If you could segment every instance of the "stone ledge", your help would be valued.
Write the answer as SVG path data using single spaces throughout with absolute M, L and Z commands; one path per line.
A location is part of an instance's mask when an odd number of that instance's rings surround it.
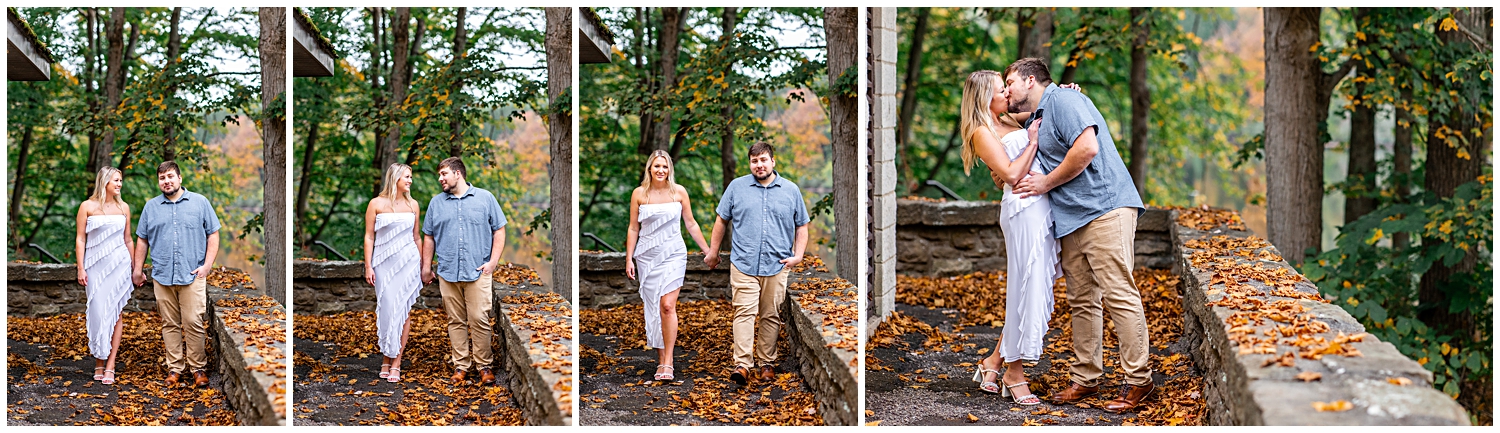
M 1325 355 L 1317 361 L 1296 356 L 1292 367 L 1262 366 L 1277 355 L 1241 353 L 1237 344 L 1230 339 L 1226 320 L 1235 310 L 1206 304 L 1227 297 L 1222 288 L 1209 287 L 1214 271 L 1193 266 L 1189 258 L 1197 249 L 1186 247 L 1188 241 L 1222 235 L 1232 238 L 1248 238 L 1251 233 L 1217 228 L 1205 231 L 1174 224 L 1174 242 L 1179 248 L 1179 261 L 1185 316 L 1185 338 L 1196 350 L 1191 351 L 1195 363 L 1206 372 L 1204 396 L 1209 408 L 1209 423 L 1219 425 L 1468 425 L 1468 416 L 1461 406 L 1431 386 L 1432 375 L 1414 361 L 1399 353 L 1394 346 L 1370 336 L 1347 344 L 1364 355 L 1355 357 Z M 1297 303 L 1309 310 L 1305 313 L 1328 325 L 1329 330 L 1318 335 L 1331 339 L 1340 332 L 1350 335 L 1364 332 L 1363 326 L 1337 306 L 1301 298 Z M 1351 401 L 1355 409 L 1339 412 L 1316 412 L 1311 403 L 1339 400 Z M 1257 281 L 1243 283 L 1260 291 L 1254 298 L 1265 301 L 1295 299 L 1270 295 L 1266 286 Z M 1283 260 L 1274 261 L 1238 258 L 1242 262 L 1257 261 L 1268 268 L 1294 268 Z M 1304 294 L 1317 294 L 1317 288 L 1304 279 L 1291 289 Z M 1302 371 L 1322 374 L 1318 381 L 1304 382 L 1294 377 Z M 1413 383 L 1402 387 L 1387 382 L 1387 378 L 1407 378 Z M 1254 328 L 1255 335 L 1273 328 L 1276 322 L 1269 321 Z M 1274 246 L 1263 250 L 1277 255 Z
M 508 386 L 529 425 L 569 426 L 573 424 L 572 385 L 574 366 L 572 359 L 572 309 L 570 304 L 559 296 L 540 295 L 526 290 L 508 290 L 495 293 L 497 331 L 503 367 L 510 372 Z M 543 296 L 553 301 L 547 303 Z
M 214 353 L 218 355 L 217 371 L 223 378 L 223 390 L 230 405 L 235 410 L 242 425 L 286 426 L 285 409 L 287 364 L 285 354 L 289 353 L 285 339 L 281 338 L 272 346 L 282 354 L 282 359 L 264 359 L 259 351 L 245 352 L 241 350 L 252 350 L 254 336 L 226 324 L 226 316 L 233 307 L 227 308 L 216 305 L 219 301 L 231 298 L 232 294 L 212 286 L 209 291 L 208 311 L 210 319 L 210 332 L 214 335 L 209 340 L 214 346 Z M 268 312 L 264 315 L 240 313 L 238 317 L 257 320 L 255 326 L 265 326 L 273 333 L 278 329 L 284 337 L 285 324 L 275 316 L 286 317 L 281 305 L 260 306 Z
M 997 201 L 935 201 L 904 199 L 897 199 L 897 225 L 963 226 L 968 225 L 997 225 L 1001 204 Z
M 781 314 L 789 340 L 789 353 L 797 362 L 801 376 L 816 398 L 820 415 L 827 426 L 858 426 L 860 370 L 857 351 L 837 346 L 845 342 L 835 321 L 821 313 L 803 308 L 799 299 L 808 294 L 816 296 L 815 302 L 830 302 L 840 307 L 857 308 L 854 295 L 835 296 L 825 291 L 814 293 L 804 290 L 789 290 Z M 804 283 L 815 279 L 836 280 L 849 291 L 857 291 L 855 287 L 831 274 L 820 272 L 806 272 L 795 276 L 796 282 L 789 282 L 789 287 L 796 283 Z
M 623 276 L 625 267 L 625 253 L 620 252 L 587 253 L 579 252 L 579 270 L 587 272 L 618 272 Z M 700 271 L 705 272 L 712 271 L 703 262 L 706 253 L 700 252 L 692 252 L 687 255 L 687 271 L 691 272 Z M 726 270 L 730 259 L 730 252 L 720 252 L 721 264 L 719 270 Z

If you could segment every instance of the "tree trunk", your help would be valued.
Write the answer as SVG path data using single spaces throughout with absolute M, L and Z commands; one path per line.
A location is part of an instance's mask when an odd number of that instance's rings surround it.
M 86 93 L 85 97 L 88 102 L 88 106 L 91 113 L 100 114 L 101 104 L 96 90 L 98 78 L 97 66 L 99 29 L 97 25 L 98 19 L 98 8 L 87 8 L 87 26 L 88 50 L 85 57 L 86 65 L 84 82 Z M 97 132 L 91 131 L 87 134 L 90 152 L 88 164 L 93 162 L 94 150 L 98 147 L 102 136 Z
M 115 139 L 113 120 L 121 98 L 123 72 L 124 42 L 123 32 L 126 8 L 114 6 L 111 10 L 110 22 L 106 30 L 107 48 L 107 75 L 105 81 L 106 102 L 99 110 L 108 121 L 109 126 L 103 133 L 97 146 L 93 146 L 90 151 L 90 157 L 86 167 L 89 175 L 89 190 L 93 190 L 95 174 L 100 168 L 109 165 Z
M 467 41 L 467 34 L 465 22 L 467 8 L 460 6 L 457 10 L 457 22 L 455 30 L 452 66 L 456 71 L 462 67 L 462 61 L 466 57 Z M 449 157 L 459 157 L 462 152 L 463 122 L 459 119 L 454 119 L 450 124 L 451 131 L 449 153 Z M 463 91 L 463 79 L 457 79 L 453 91 L 455 95 Z
M 1459 104 L 1444 116 L 1434 112 L 1429 114 L 1428 123 L 1425 189 L 1442 198 L 1452 197 L 1459 186 L 1476 180 L 1489 158 L 1487 146 L 1491 138 L 1485 135 L 1471 136 L 1471 131 L 1482 127 L 1476 120 L 1477 107 Z M 1421 276 L 1418 295 L 1420 305 L 1418 318 L 1444 335 L 1456 335 L 1451 344 L 1461 347 L 1469 346 L 1474 338 L 1476 322 L 1473 308 L 1450 312 L 1449 279 L 1455 275 L 1473 272 L 1478 257 L 1476 253 L 1478 246 L 1474 245 L 1461 261 L 1450 267 L 1440 262 L 1434 264 Z M 1490 29 L 1490 8 L 1464 8 L 1453 13 L 1453 18 L 1461 25 L 1471 29 Z M 1458 30 L 1444 31 L 1440 29 L 1435 33 L 1450 50 L 1473 50 L 1475 46 Z M 1438 93 L 1447 93 L 1452 82 L 1441 76 L 1434 76 L 1430 82 Z M 1438 130 L 1443 126 L 1449 128 L 1449 138 L 1461 134 L 1469 142 L 1449 141 L 1438 136 Z M 1482 100 L 1477 92 L 1462 96 L 1471 101 Z M 1422 243 L 1430 245 L 1443 242 L 1437 239 L 1424 239 Z M 1491 32 L 1480 32 L 1488 43 L 1491 39 Z M 1460 156 L 1461 150 L 1466 151 L 1467 156 Z
M 899 173 L 904 173 L 906 179 L 912 179 L 913 170 L 906 158 L 906 149 L 910 142 L 911 133 L 911 125 L 916 111 L 917 103 L 916 92 L 921 70 L 925 36 L 928 31 L 928 21 L 931 8 L 918 8 L 915 26 L 911 36 L 911 47 L 906 51 L 907 57 L 907 62 L 902 82 L 902 91 L 896 131 L 897 146 L 902 155 L 897 160 Z M 915 186 L 908 190 L 921 187 Z
M 1050 44 L 1054 29 L 1053 21 L 1054 11 L 1050 8 L 1025 8 L 1031 12 L 1025 15 L 1018 15 L 1018 50 L 1019 58 L 1036 57 L 1050 62 Z
M 720 149 L 721 153 L 721 187 L 726 188 L 737 176 L 737 150 L 734 145 L 735 139 L 735 106 L 727 105 L 723 108 L 722 115 L 726 123 L 721 135 Z M 732 44 L 736 36 L 737 14 L 737 7 L 725 7 L 721 24 L 721 44 L 726 47 Z M 734 74 L 732 59 L 725 67 L 723 72 L 726 80 Z M 722 91 L 728 93 L 733 89 L 726 89 Z
M 1398 180 L 1395 183 L 1396 202 L 1406 202 L 1406 198 L 1411 195 L 1409 177 L 1412 167 L 1413 132 L 1416 119 L 1408 107 L 1413 101 L 1413 93 L 1411 85 L 1400 89 L 1400 99 L 1394 106 L 1396 124 L 1394 129 L 1393 152 L 1393 161 L 1395 176 Z M 1398 232 L 1393 235 L 1393 245 L 1396 250 L 1404 250 L 1409 244 L 1409 234 L 1405 232 Z
M 1081 44 L 1075 42 L 1070 50 L 1069 56 L 1066 62 L 1057 82 L 1065 84 L 1070 83 L 1074 83 L 1078 66 L 1082 63 L 1081 53 L 1083 49 Z
M 413 64 L 415 59 L 421 58 L 421 48 L 426 26 L 425 21 L 422 17 L 415 17 L 416 24 L 412 30 L 412 36 L 409 43 L 408 63 L 404 77 L 402 81 L 409 86 L 412 81 L 414 70 Z
M 9 229 L 12 234 L 18 233 L 16 224 L 19 220 L 26 183 L 27 166 L 30 146 L 33 140 L 35 128 L 31 125 L 16 125 L 24 129 L 23 135 L 18 148 L 17 163 L 14 176 L 14 185 L 9 205 L 8 220 L 10 225 Z M 16 250 L 20 249 L 23 245 L 16 245 Z
M 409 69 L 410 39 L 409 39 L 411 15 L 409 7 L 397 7 L 391 23 L 391 29 L 393 41 L 391 74 L 389 79 L 390 89 L 390 98 L 386 107 L 393 116 L 399 115 L 408 90 L 407 78 Z M 400 143 L 402 118 L 394 118 L 380 143 L 376 169 L 383 173 L 388 166 L 396 161 L 396 152 Z M 380 186 L 377 182 L 373 188 L 377 196 Z
M 830 139 L 833 150 L 834 218 L 836 225 L 835 233 L 836 245 L 836 272 L 846 280 L 857 281 L 859 277 L 858 267 L 860 238 L 857 221 L 861 210 L 857 201 L 862 190 L 857 187 L 860 176 L 860 161 L 858 157 L 858 104 L 856 92 L 846 92 L 833 88 L 828 96 L 830 119 Z M 844 74 L 858 74 L 858 8 L 824 8 L 825 29 L 828 52 L 828 83 L 837 83 Z
M 1356 80 L 1354 98 L 1351 109 L 1346 184 L 1350 186 L 1353 197 L 1347 194 L 1344 209 L 1344 223 L 1348 224 L 1375 210 L 1376 206 L 1375 196 L 1378 192 L 1376 188 L 1375 127 L 1377 106 L 1366 92 L 1366 83 Z M 1371 9 L 1366 7 L 1360 7 L 1355 10 L 1355 21 L 1357 26 L 1363 26 L 1370 19 Z M 1366 41 L 1356 42 L 1361 45 L 1377 46 L 1378 32 L 1363 29 L 1368 36 Z M 1356 69 L 1358 77 L 1374 77 L 1378 72 L 1361 64 Z
M 677 79 L 677 68 L 680 46 L 679 38 L 682 26 L 682 16 L 684 11 L 680 8 L 668 7 L 661 9 L 663 18 L 657 43 L 660 53 L 657 73 L 660 81 L 656 93 L 658 102 L 664 103 L 672 99 Z M 673 135 L 671 106 L 666 108 L 660 116 L 653 116 L 650 134 L 639 150 L 644 154 L 648 154 L 656 150 L 666 150 L 670 148 Z
M 548 70 L 548 95 L 553 107 L 561 98 L 569 101 L 569 108 L 551 113 L 548 120 L 550 162 L 549 167 L 550 193 L 550 237 L 552 261 L 552 288 L 554 292 L 569 297 L 573 290 L 573 268 L 577 250 L 573 242 L 575 229 L 571 210 L 574 206 L 572 127 L 571 105 L 572 95 L 572 29 L 573 9 L 568 7 L 546 8 L 546 32 L 545 41 Z
M 284 116 L 274 116 L 262 120 L 262 129 L 264 167 L 263 184 L 263 244 L 265 248 L 265 283 L 272 297 L 285 304 L 287 246 L 286 241 L 286 120 Z M 260 23 L 259 46 L 261 69 L 261 100 L 263 113 L 285 112 L 286 53 L 286 7 L 261 7 L 259 14 Z
M 320 129 L 318 122 L 314 120 L 309 122 L 309 131 L 307 135 L 303 161 L 301 165 L 295 213 L 295 226 L 299 228 L 305 228 L 308 201 L 313 176 L 312 169 L 316 162 L 316 146 L 319 139 Z
M 1147 73 L 1150 60 L 1148 48 L 1151 24 L 1149 16 L 1151 12 L 1150 8 L 1132 7 L 1130 10 L 1131 22 L 1135 27 L 1135 38 L 1130 49 L 1131 62 L 1130 71 L 1131 124 L 1130 137 L 1130 158 L 1128 170 L 1138 194 L 1143 200 L 1146 196 L 1144 186 L 1149 162 L 1149 120 L 1151 101 Z
M 1323 149 L 1319 139 L 1319 126 L 1327 117 L 1327 99 L 1316 100 L 1321 74 L 1316 52 L 1308 51 L 1319 39 L 1320 8 L 1271 8 L 1264 8 L 1264 37 L 1266 65 L 1265 100 L 1265 165 L 1267 169 L 1267 200 L 1275 205 L 1267 207 L 1268 237 L 1290 263 L 1301 263 L 1307 249 L 1318 249 L 1321 244 L 1321 202 L 1323 195 Z
M 172 74 L 176 72 L 181 43 L 180 25 L 181 7 L 176 7 L 172 10 L 168 48 L 168 53 L 165 68 L 168 74 Z M 175 150 L 176 140 L 176 119 L 169 119 L 165 127 L 164 134 L 166 139 L 162 149 L 162 160 L 175 160 L 176 154 Z M 166 93 L 168 99 L 175 99 L 176 85 L 174 80 Z

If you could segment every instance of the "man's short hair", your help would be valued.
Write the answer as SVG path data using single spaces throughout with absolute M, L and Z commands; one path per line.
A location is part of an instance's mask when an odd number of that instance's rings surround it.
M 181 172 L 178 166 L 175 162 L 171 160 L 167 160 L 160 163 L 157 168 L 156 173 L 159 175 L 163 174 L 169 171 L 175 171 L 180 178 L 181 176 Z
M 1034 76 L 1038 83 L 1045 85 L 1052 83 L 1049 70 L 1048 62 L 1043 59 L 1032 57 L 1017 60 L 1008 66 L 1005 70 L 1003 76 L 1007 78 L 1013 73 L 1018 73 L 1023 79 L 1027 76 Z
M 458 172 L 462 177 L 466 177 L 467 173 L 465 166 L 461 159 L 457 157 L 450 157 L 443 160 L 439 163 L 439 170 L 446 168 L 452 171 Z
M 767 154 L 774 160 L 774 147 L 766 142 L 762 141 L 754 143 L 749 149 L 748 154 L 748 158 L 753 158 L 758 155 Z

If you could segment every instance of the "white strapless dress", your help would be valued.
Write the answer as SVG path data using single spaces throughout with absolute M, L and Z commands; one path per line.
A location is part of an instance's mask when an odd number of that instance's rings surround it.
M 371 266 L 375 275 L 374 283 L 377 299 L 376 313 L 378 342 L 378 348 L 385 357 L 397 357 L 402 351 L 401 334 L 411 307 L 415 302 L 422 286 L 420 278 L 420 253 L 414 239 L 415 213 L 401 213 L 389 212 L 376 215 L 375 224 L 375 243 L 371 252 Z
M 1038 360 L 1044 348 L 1043 341 L 1054 307 L 1053 284 L 1061 274 L 1060 259 L 1060 246 L 1053 233 L 1053 222 L 1048 195 L 1021 198 L 1012 192 L 1010 185 L 1005 185 L 999 220 L 1006 244 L 1007 266 L 1006 316 L 1003 325 L 1000 354 L 1007 363 L 1018 359 Z M 1019 156 L 1028 143 L 1026 130 L 1010 132 L 1001 139 L 1007 153 L 1013 159 Z M 1038 160 L 1033 159 L 1031 171 L 1044 172 Z
M 110 355 L 114 327 L 134 289 L 131 277 L 132 264 L 128 249 L 124 240 L 127 219 L 126 215 L 97 215 L 87 217 L 85 231 L 84 269 L 88 279 L 87 290 L 86 328 L 90 353 L 97 359 L 107 359 Z
M 639 290 L 643 303 L 647 343 L 650 347 L 659 349 L 664 347 L 661 329 L 660 306 L 661 297 L 681 288 L 683 284 L 687 265 L 685 244 L 681 236 L 681 222 L 682 204 L 675 202 L 639 205 L 638 220 L 641 227 L 634 252 Z

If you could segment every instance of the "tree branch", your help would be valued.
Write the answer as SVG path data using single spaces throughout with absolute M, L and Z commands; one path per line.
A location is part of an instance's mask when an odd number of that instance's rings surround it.
M 540 66 L 536 66 L 514 67 L 503 67 L 496 69 L 490 71 L 492 72 L 501 72 L 507 70 L 543 70 L 547 69 L 547 66 L 544 65 Z
M 1472 31 L 1460 20 L 1455 19 L 1454 21 L 1456 28 L 1478 48 L 1483 51 L 1492 51 L 1491 45 L 1485 41 L 1475 33 Z

